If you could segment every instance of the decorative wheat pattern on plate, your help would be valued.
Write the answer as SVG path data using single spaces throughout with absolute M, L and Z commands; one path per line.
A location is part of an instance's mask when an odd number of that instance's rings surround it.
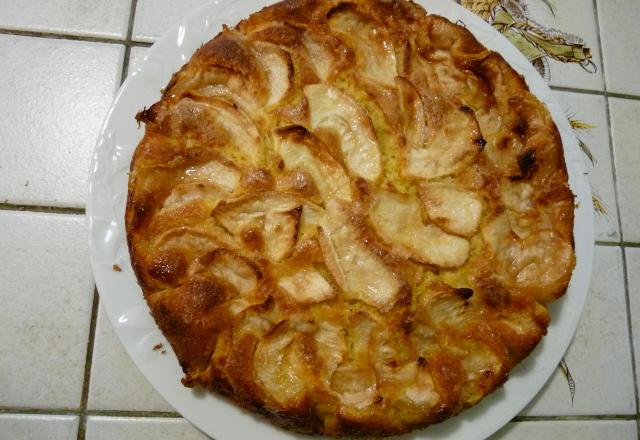
M 584 40 L 578 36 L 553 28 L 547 28 L 529 16 L 526 0 L 460 0 L 461 4 L 468 9 L 477 14 L 509 39 L 532 63 L 545 78 L 550 78 L 548 58 L 567 63 L 575 63 L 590 72 L 595 72 L 596 67 L 592 60 L 592 55 Z M 554 4 L 549 0 L 536 0 L 545 4 L 555 16 Z

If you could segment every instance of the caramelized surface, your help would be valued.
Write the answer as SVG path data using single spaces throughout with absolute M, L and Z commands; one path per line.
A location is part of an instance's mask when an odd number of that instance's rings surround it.
M 170 81 L 160 101 L 136 116 L 147 128 L 132 162 L 126 220 L 132 262 L 153 316 L 172 345 L 184 370 L 186 387 L 201 386 L 230 396 L 237 404 L 269 416 L 274 422 L 300 431 L 329 434 L 394 434 L 439 422 L 478 402 L 506 380 L 510 370 L 538 344 L 550 322 L 546 305 L 565 293 L 575 261 L 573 245 L 573 196 L 568 187 L 560 136 L 546 108 L 529 92 L 523 79 L 498 55 L 483 48 L 468 31 L 403 0 L 380 2 L 373 0 L 287 0 L 260 11 L 206 43 Z

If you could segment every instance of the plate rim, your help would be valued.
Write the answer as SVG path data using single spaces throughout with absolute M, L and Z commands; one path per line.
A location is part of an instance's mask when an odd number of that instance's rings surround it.
M 130 72 L 118 91 L 103 123 L 92 158 L 85 216 L 86 220 L 91 264 L 100 300 L 115 332 L 132 360 L 156 391 L 183 416 L 204 432 L 220 440 L 235 432 L 247 433 L 243 428 L 249 427 L 268 431 L 266 438 L 294 438 L 298 434 L 275 427 L 263 419 L 241 410 L 229 411 L 234 415 L 241 414 L 245 416 L 237 430 L 212 426 L 211 415 L 190 407 L 189 402 L 204 400 L 209 402 L 213 399 L 220 405 L 234 405 L 219 397 L 188 396 L 185 390 L 175 390 L 162 384 L 148 366 L 155 363 L 166 370 L 168 357 L 149 359 L 140 345 L 148 341 L 131 341 L 131 326 L 145 319 L 139 310 L 128 315 L 118 308 L 109 292 L 117 285 L 111 265 L 105 263 L 98 252 L 106 250 L 116 256 L 112 263 L 130 271 L 130 259 L 123 260 L 120 247 L 114 248 L 122 239 L 117 218 L 105 216 L 98 197 L 105 184 L 104 179 L 116 164 L 116 159 L 106 169 L 103 158 L 108 149 L 112 154 L 111 159 L 126 152 L 119 143 L 113 144 L 118 130 L 110 127 L 118 110 L 132 88 L 149 69 L 159 68 L 152 62 L 162 56 L 162 51 L 174 47 L 179 51 L 189 26 L 221 12 L 222 8 L 233 9 L 232 5 L 241 7 L 239 20 L 276 1 L 270 0 L 249 1 L 217 0 L 199 7 L 176 23 L 155 42 L 136 69 Z M 533 94 L 546 104 L 562 136 L 564 155 L 572 190 L 580 202 L 575 211 L 574 235 L 578 260 L 566 295 L 551 306 L 551 310 L 563 307 L 570 292 L 573 293 L 571 313 L 563 318 L 570 334 L 564 334 L 561 342 L 555 342 L 554 360 L 546 362 L 542 372 L 536 375 L 536 391 L 527 399 L 520 398 L 509 407 L 508 416 L 495 417 L 480 430 L 474 428 L 472 437 L 462 437 L 457 434 L 461 428 L 452 428 L 457 438 L 473 438 L 489 436 L 505 425 L 527 405 L 538 394 L 561 360 L 575 333 L 587 295 L 595 246 L 594 237 L 594 215 L 591 203 L 591 191 L 585 166 L 578 150 L 577 142 L 559 105 L 547 84 L 524 57 L 506 38 L 477 16 L 451 0 L 417 0 L 430 13 L 447 16 L 458 16 L 483 45 L 500 53 L 511 66 L 524 75 Z M 402 436 L 415 439 L 441 438 L 436 431 L 445 424 L 463 426 L 470 418 L 476 424 L 478 409 L 489 405 L 496 397 L 492 395 L 484 397 L 478 405 L 440 424 Z M 548 334 L 531 354 L 516 367 L 513 372 L 535 362 L 549 338 Z M 108 193 L 111 197 L 107 201 L 116 212 L 116 204 L 121 203 L 122 194 Z M 484 32 L 500 47 L 497 51 L 478 34 Z M 180 387 L 180 375 L 170 379 Z M 504 385 L 503 390 L 509 390 L 512 378 Z M 535 93 L 533 89 L 545 91 L 544 96 Z M 200 42 L 204 43 L 214 36 L 217 31 Z M 137 284 L 130 287 L 141 292 Z M 556 324 L 552 310 L 552 327 Z M 580 225 L 580 236 L 575 233 Z

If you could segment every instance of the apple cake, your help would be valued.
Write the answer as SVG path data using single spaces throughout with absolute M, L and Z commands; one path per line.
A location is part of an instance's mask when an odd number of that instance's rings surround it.
M 331 435 L 392 435 L 440 422 L 473 405 L 505 382 L 511 369 L 531 352 L 545 334 L 550 318 L 546 305 L 565 294 L 575 262 L 573 235 L 574 196 L 570 191 L 560 135 L 546 107 L 530 93 L 525 81 L 500 56 L 481 45 L 469 31 L 406 0 L 286 0 L 259 11 L 205 43 L 171 79 L 160 100 L 135 117 L 146 128 L 131 165 L 126 220 L 131 261 L 154 319 L 172 346 L 184 372 L 183 385 L 220 392 L 238 405 L 295 431 Z

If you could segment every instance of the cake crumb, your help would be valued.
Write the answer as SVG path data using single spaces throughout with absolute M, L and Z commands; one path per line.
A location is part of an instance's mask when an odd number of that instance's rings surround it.
M 156 344 L 153 348 L 153 351 L 157 351 L 161 349 L 163 346 L 163 344 L 161 343 Z
M 112 269 L 116 272 L 120 272 L 122 271 L 121 267 L 117 264 L 114 264 L 112 267 Z

